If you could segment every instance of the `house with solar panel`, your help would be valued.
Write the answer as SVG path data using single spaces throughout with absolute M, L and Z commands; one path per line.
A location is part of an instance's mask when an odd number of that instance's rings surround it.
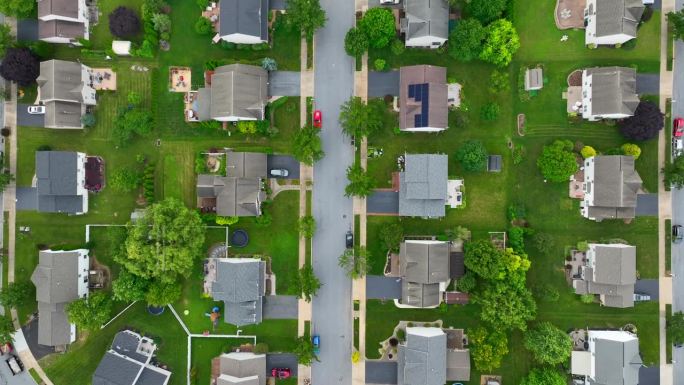
M 592 121 L 604 119 L 620 119 L 629 117 L 634 115 L 640 101 L 636 88 L 637 73 L 634 68 L 612 66 L 614 67 L 598 67 L 585 69 L 582 73 L 582 82 L 581 113 L 583 118 Z
M 637 30 L 645 8 L 643 0 L 587 0 L 585 11 L 585 44 L 594 46 L 623 44 L 637 37 Z
M 405 66 L 400 68 L 400 98 L 399 102 L 400 130 L 407 132 L 439 132 L 448 129 L 448 91 L 446 73 L 446 68 L 428 65 Z

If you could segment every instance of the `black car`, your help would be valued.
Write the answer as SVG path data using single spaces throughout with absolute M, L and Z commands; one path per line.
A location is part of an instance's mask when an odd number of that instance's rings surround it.
M 684 228 L 680 225 L 673 225 L 672 228 L 672 242 L 675 243 L 680 243 L 684 238 Z
M 353 234 L 351 230 L 346 233 L 345 240 L 346 244 L 346 248 L 350 249 L 353 248 L 354 245 Z

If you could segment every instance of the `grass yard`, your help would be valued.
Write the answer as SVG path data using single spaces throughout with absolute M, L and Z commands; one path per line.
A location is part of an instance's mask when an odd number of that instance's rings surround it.
M 171 198 L 182 199 L 181 189 L 183 185 L 181 182 L 179 173 L 183 172 L 179 166 L 175 156 L 170 154 L 164 156 L 163 171 L 163 194 L 164 198 Z

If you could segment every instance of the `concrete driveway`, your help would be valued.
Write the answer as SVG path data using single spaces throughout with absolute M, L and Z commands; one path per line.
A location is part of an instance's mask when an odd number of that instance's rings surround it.
M 267 157 L 267 168 L 270 178 L 270 170 L 275 169 L 284 169 L 288 170 L 288 177 L 276 177 L 282 179 L 300 179 L 300 163 L 293 157 L 289 155 L 272 155 L 268 154 Z
M 29 114 L 27 110 L 29 104 L 17 104 L 17 126 L 40 127 L 45 127 L 45 114 Z
M 398 192 L 382 190 L 383 191 L 374 191 L 367 199 L 367 213 L 370 215 L 376 214 L 377 215 L 398 215 L 399 207 L 399 194 Z
M 17 41 L 37 41 L 39 38 L 38 19 L 22 19 L 18 20 L 17 27 Z
M 368 275 L 366 278 L 366 297 L 369 299 L 397 299 L 401 298 L 401 288 L 402 282 L 401 278 L 380 276 Z
M 271 296 L 263 296 L 263 319 L 298 319 L 298 298 L 294 296 L 280 295 L 275 295 Z
M 635 290 L 634 288 L 635 293 L 646 294 L 650 295 L 652 301 L 658 301 L 659 297 L 659 283 L 657 279 L 641 279 L 636 281 L 635 286 Z
M 296 354 L 286 353 L 267 353 L 266 358 L 267 376 L 271 376 L 271 370 L 274 368 L 289 368 L 291 371 L 291 376 L 296 378 L 298 367 L 298 360 Z
M 658 95 L 660 87 L 660 75 L 657 73 L 637 73 L 636 86 L 637 94 L 642 95 Z
M 658 216 L 658 194 L 638 194 L 637 197 L 636 216 Z
M 381 72 L 370 71 L 368 75 L 368 97 L 383 97 L 386 95 L 399 96 L 400 83 L 399 78 L 399 70 L 393 70 L 395 71 Z
M 290 71 L 272 71 L 269 75 L 268 91 L 270 96 L 299 96 L 301 92 L 300 87 L 300 78 L 301 80 L 300 72 Z
M 368 384 L 397 384 L 397 362 L 375 361 L 365 361 L 365 372 L 366 376 L 365 381 Z
M 23 332 L 26 341 L 28 345 L 31 352 L 36 359 L 40 359 L 46 356 L 55 352 L 54 347 L 47 346 L 38 344 L 38 318 L 35 319 L 21 328 Z

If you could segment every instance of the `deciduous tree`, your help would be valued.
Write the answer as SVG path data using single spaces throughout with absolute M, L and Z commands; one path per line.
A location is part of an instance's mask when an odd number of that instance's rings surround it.
M 466 5 L 466 10 L 469 15 L 479 20 L 483 24 L 487 24 L 501 17 L 506 7 L 508 0 L 472 0 Z
M 485 30 L 481 23 L 475 18 L 461 20 L 452 31 L 449 36 L 448 53 L 452 58 L 463 61 L 469 61 L 478 58 L 482 50 L 483 43 L 485 36 Z
M 212 31 L 213 27 L 211 21 L 208 19 L 204 17 L 199 17 L 199 18 L 196 22 L 194 27 L 197 34 L 202 35 L 209 35 Z
M 139 173 L 129 168 L 120 168 L 116 169 L 109 180 L 109 185 L 115 190 L 121 192 L 129 192 L 140 186 L 141 182 L 141 177 Z
M 392 223 L 384 226 L 380 229 L 380 238 L 384 249 L 390 251 L 398 251 L 401 243 L 404 237 L 404 231 L 402 226 L 398 223 Z
M 121 6 L 119 6 L 109 14 L 109 28 L 112 35 L 122 38 L 130 38 L 136 36 L 140 31 L 141 24 L 138 15 L 133 9 Z
M 503 251 L 495 247 L 492 243 L 487 240 L 478 240 L 465 244 L 465 250 L 464 263 L 468 270 L 476 274 L 486 280 L 496 280 L 503 278 L 502 257 Z
M 14 45 L 14 37 L 12 36 L 10 26 L 7 24 L 0 24 L 0 58 L 4 57 L 6 50 Z
M 145 298 L 148 304 L 152 306 L 165 306 L 178 300 L 181 295 L 181 285 L 177 282 L 171 282 L 164 280 L 155 279 L 149 284 Z
M 512 60 L 514 54 L 520 47 L 520 41 L 516 29 L 510 21 L 504 19 L 500 19 L 492 23 L 485 28 L 485 41 L 480 56 L 481 60 L 503 67 L 507 66 Z
M 92 294 L 85 298 L 81 298 L 68 304 L 65 309 L 69 322 L 73 323 L 79 328 L 86 330 L 95 330 L 99 328 L 109 320 L 112 308 L 112 304 L 110 296 L 107 293 L 99 291 Z
M 684 187 L 684 155 L 678 155 L 672 162 L 668 162 L 663 169 L 664 179 L 665 184 L 673 187 L 680 188 Z
M 573 147 L 573 143 L 567 140 L 555 140 L 552 144 L 544 146 L 541 156 L 537 160 L 537 164 L 544 178 L 553 182 L 566 182 L 578 169 L 578 165 L 574 154 L 572 151 Z
M 500 367 L 502 358 L 508 353 L 508 347 L 506 335 L 500 331 L 488 330 L 482 327 L 478 327 L 468 332 L 470 352 L 475 366 L 478 371 L 485 372 L 490 372 Z
M 376 183 L 372 176 L 365 171 L 357 161 L 352 166 L 347 167 L 347 178 L 349 182 L 345 188 L 345 196 L 349 197 L 353 196 L 358 197 L 366 197 L 370 195 L 375 187 Z
M 355 57 L 360 57 L 368 50 L 369 46 L 369 41 L 367 35 L 358 28 L 351 28 L 345 36 L 345 50 L 348 55 Z
M 678 311 L 673 314 L 669 320 L 667 320 L 666 326 L 667 332 L 670 336 L 673 344 L 684 344 L 684 313 Z
M 300 268 L 294 280 L 294 285 L 298 296 L 308 302 L 311 302 L 313 296 L 315 296 L 321 286 L 321 282 L 316 276 L 310 263 L 306 263 L 302 268 Z
M 563 374 L 554 368 L 546 367 L 541 368 L 533 368 L 521 381 L 520 385 L 566 385 L 568 382 L 567 376 Z
M 353 96 L 341 106 L 339 117 L 339 121 L 344 133 L 351 137 L 360 137 L 368 136 L 382 128 L 383 124 L 384 105 L 379 104 L 377 101 L 372 101 L 367 104 L 362 101 L 361 97 Z
M 523 286 L 505 281 L 489 282 L 482 292 L 475 297 L 475 302 L 481 305 L 482 310 L 480 316 L 482 320 L 501 330 L 507 330 L 516 328 L 524 332 L 527 327 L 526 323 L 534 318 L 536 314 L 536 304 L 529 290 L 525 287 L 523 282 Z
M 369 268 L 368 262 L 369 254 L 365 247 L 357 247 L 355 248 L 346 249 L 338 259 L 338 265 L 346 270 L 348 276 L 353 279 L 362 278 L 369 272 Z
M 153 127 L 153 118 L 150 110 L 133 107 L 134 108 L 123 108 L 118 114 L 114 125 L 113 138 L 117 145 L 124 146 L 130 142 L 134 135 L 145 136 L 151 132 Z
M 534 328 L 527 331 L 524 337 L 524 344 L 527 350 L 532 352 L 534 359 L 541 364 L 555 365 L 566 361 L 570 356 L 572 349 L 572 340 L 569 335 L 552 324 L 548 322 L 542 322 Z
M 313 216 L 309 215 L 300 218 L 298 222 L 298 226 L 300 235 L 308 238 L 312 238 L 316 230 L 316 222 Z
M 11 317 L 8 315 L 0 316 L 0 343 L 14 343 L 14 334 L 16 330 L 14 327 Z
M 368 39 L 370 46 L 376 48 L 382 48 L 388 46 L 395 37 L 396 35 L 395 20 L 393 14 L 389 9 L 377 7 L 378 8 L 372 8 L 367 11 L 359 22 L 359 29 L 364 32 Z
M 312 166 L 314 163 L 323 158 L 324 152 L 322 149 L 322 143 L 319 134 L 320 130 L 310 126 L 305 126 L 296 132 L 293 138 L 292 150 L 294 155 L 297 160 L 307 165 Z
M 34 83 L 40 72 L 40 64 L 38 58 L 27 48 L 23 47 L 21 48 L 10 48 L 6 49 L 4 57 L 0 66 L 0 76 L 8 80 L 17 82 L 20 86 L 27 86 Z
M 667 17 L 668 24 L 672 26 L 675 39 L 684 40 L 684 10 L 681 10 L 677 12 L 668 12 Z
M 305 336 L 301 336 L 297 338 L 295 347 L 294 352 L 298 358 L 298 363 L 306 366 L 310 366 L 314 361 L 318 361 L 318 358 L 314 352 L 313 344 L 310 337 Z
M 9 16 L 20 18 L 25 18 L 30 16 L 34 9 L 36 2 L 28 0 L 2 0 L 0 3 L 0 13 Z
M 618 122 L 619 129 L 623 136 L 628 139 L 638 141 L 643 141 L 651 139 L 657 136 L 659 132 L 664 126 L 664 115 L 656 104 L 650 101 L 641 101 L 637 107 L 634 116 L 624 119 Z
M 471 139 L 467 141 L 459 147 L 456 153 L 456 158 L 461 164 L 464 170 L 474 172 L 484 171 L 487 167 L 488 153 L 483 143 L 478 140 Z
M 316 30 L 323 27 L 327 20 L 325 12 L 320 5 L 319 0 L 289 0 L 286 4 L 286 18 L 288 25 L 299 30 L 303 36 L 309 39 L 313 37 Z
M 118 276 L 112 283 L 112 293 L 114 298 L 119 301 L 131 302 L 145 299 L 146 294 L 149 286 L 149 280 L 137 276 L 129 272 L 125 269 L 122 268 Z
M 0 304 L 6 307 L 15 308 L 24 304 L 30 299 L 33 292 L 33 286 L 27 282 L 13 282 L 4 286 L 0 291 Z

